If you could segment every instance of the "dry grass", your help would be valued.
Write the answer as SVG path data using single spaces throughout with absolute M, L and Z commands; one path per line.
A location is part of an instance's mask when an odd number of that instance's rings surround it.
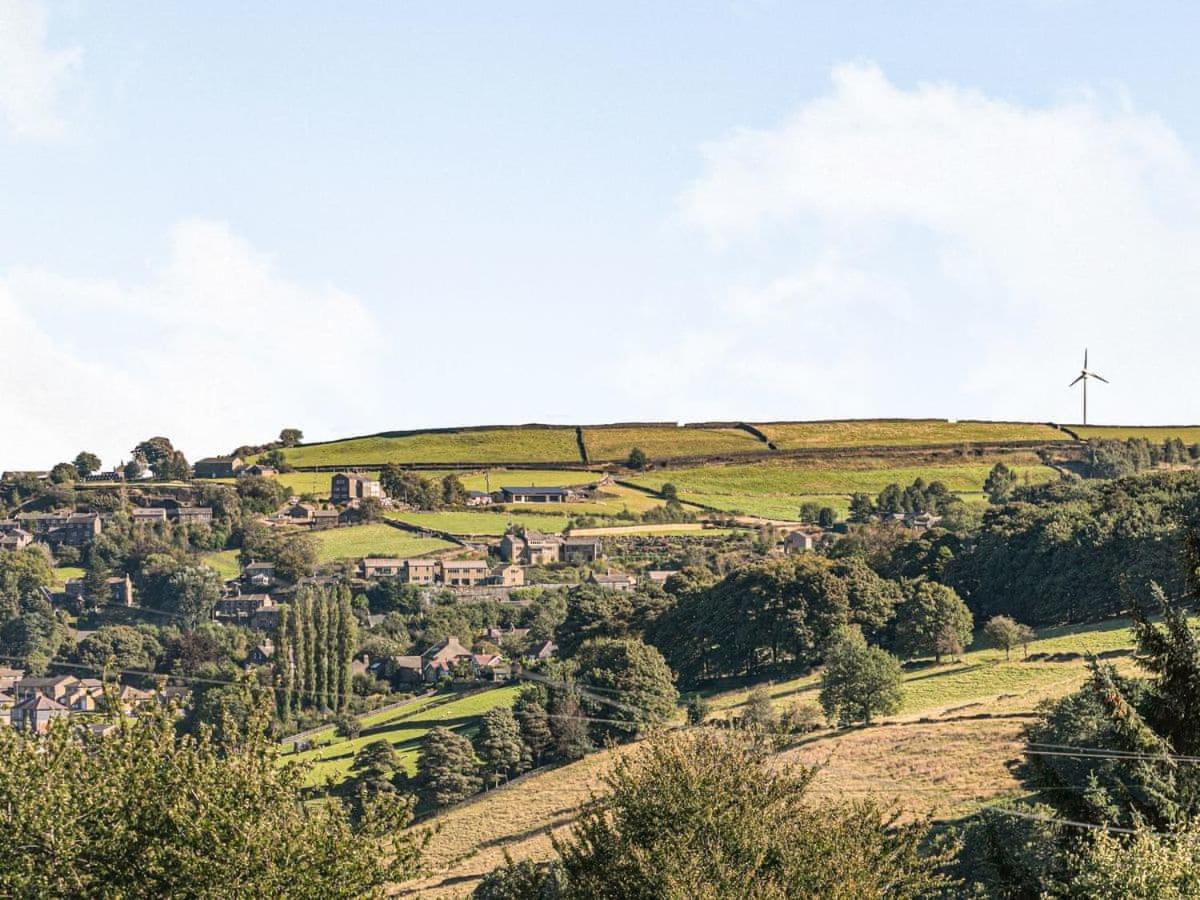
M 965 443 L 1005 443 L 1023 441 L 1045 441 L 1070 440 L 1068 435 L 1047 425 L 1032 423 L 951 422 L 946 420 L 860 420 L 766 424 L 757 426 L 779 449 L 830 448 L 877 446 L 882 447 L 908 447 Z
M 766 444 L 747 432 L 732 428 L 687 428 L 672 426 L 647 426 L 643 427 L 584 428 L 584 441 L 590 461 L 624 461 L 635 447 L 640 448 L 651 460 L 732 453 L 770 453 Z
M 1093 426 L 1071 425 L 1070 429 L 1084 439 L 1098 438 L 1120 440 L 1131 438 L 1143 438 L 1155 443 L 1161 443 L 1169 439 L 1180 438 L 1185 444 L 1190 445 L 1200 442 L 1200 426 Z
M 429 433 L 392 437 L 373 436 L 295 447 L 284 451 L 287 462 L 298 466 L 377 465 L 385 463 L 503 463 L 574 463 L 580 460 L 574 428 L 533 428 L 489 429 L 444 433 Z

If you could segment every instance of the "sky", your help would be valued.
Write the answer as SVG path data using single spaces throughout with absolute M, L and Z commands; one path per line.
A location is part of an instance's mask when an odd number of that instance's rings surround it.
M 1200 330 L 1200 56 L 1194 52 L 1200 6 L 1054 0 L 1003 3 L 563 2 L 126 2 L 0 0 L 0 468 L 45 468 L 86 448 L 115 465 L 143 438 L 166 434 L 193 459 L 272 439 L 287 425 L 315 440 L 401 429 L 488 423 L 747 420 L 922 416 L 1078 422 L 1081 356 L 1112 383 L 1091 388 L 1090 421 L 1129 424 L 1200 423 L 1195 342 Z

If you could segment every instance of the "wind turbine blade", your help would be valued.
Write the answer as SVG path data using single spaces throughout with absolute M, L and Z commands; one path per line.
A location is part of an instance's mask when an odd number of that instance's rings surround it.
M 1101 381 L 1105 383 L 1111 383 L 1107 379 L 1095 373 L 1089 373 L 1090 376 Z
M 1088 365 L 1088 351 L 1085 347 L 1085 354 L 1083 367 L 1085 371 Z
M 1073 386 L 1086 378 L 1086 374 L 1081 374 L 1069 384 L 1068 387 L 1073 387 Z

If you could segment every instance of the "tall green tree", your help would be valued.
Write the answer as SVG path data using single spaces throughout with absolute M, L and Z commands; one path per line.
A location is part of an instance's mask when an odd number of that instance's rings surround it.
M 95 454 L 85 451 L 81 451 L 74 460 L 73 464 L 79 475 L 84 477 L 98 472 L 101 467 L 101 460 Z
M 861 721 L 870 726 L 874 716 L 892 713 L 898 709 L 902 700 L 900 663 L 897 659 L 878 647 L 869 646 L 859 629 L 846 626 L 837 633 L 828 650 L 818 699 L 828 718 L 843 724 L 852 724 Z
M 478 792 L 483 784 L 479 774 L 479 764 L 470 741 L 447 728 L 439 727 L 433 729 L 426 735 L 418 765 L 418 776 L 432 802 L 438 806 L 444 806 L 464 799 Z
M 522 743 L 520 727 L 511 709 L 504 707 L 497 707 L 487 712 L 482 718 L 474 742 L 475 752 L 481 763 L 481 770 L 485 783 L 494 787 L 521 771 L 526 754 Z
M 932 655 L 939 664 L 944 654 L 960 652 L 972 642 L 973 618 L 969 609 L 953 588 L 930 581 L 923 581 L 911 586 L 908 597 L 897 609 L 896 634 L 898 651 L 909 657 Z
M 674 675 L 657 649 L 633 638 L 621 639 L 600 639 L 589 641 L 582 645 L 574 660 L 584 706 L 590 716 L 611 721 L 594 723 L 593 734 L 599 737 L 609 736 L 619 740 L 644 732 L 649 728 L 666 722 L 674 713 L 679 694 L 674 685 Z M 620 697 L 619 702 L 613 703 L 610 697 Z

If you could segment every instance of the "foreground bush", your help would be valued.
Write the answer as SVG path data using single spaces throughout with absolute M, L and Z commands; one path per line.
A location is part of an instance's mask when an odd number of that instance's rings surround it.
M 0 727 L 0 830 L 7 848 L 0 855 L 0 896 L 41 897 L 359 897 L 380 894 L 385 883 L 412 875 L 421 850 L 419 839 L 400 833 L 411 817 L 411 800 L 387 794 L 362 799 L 353 817 L 340 803 L 301 804 L 302 768 L 277 765 L 274 749 L 260 736 L 221 746 L 208 735 L 178 737 L 166 712 L 135 721 L 125 720 L 115 733 L 99 738 L 62 723 L 43 738 Z
M 766 898 L 805 897 L 840 898 L 926 896 L 951 885 L 940 869 L 951 857 L 949 849 L 935 845 L 933 853 L 920 852 L 928 831 L 924 824 L 897 825 L 896 817 L 867 802 L 832 805 L 806 796 L 815 769 L 788 766 L 773 758 L 767 744 L 740 735 L 711 733 L 661 736 L 619 762 L 606 780 L 610 792 L 587 811 L 566 840 L 554 842 L 559 860 L 542 867 L 510 864 L 489 876 L 475 892 L 480 898 L 678 898 L 713 897 Z

